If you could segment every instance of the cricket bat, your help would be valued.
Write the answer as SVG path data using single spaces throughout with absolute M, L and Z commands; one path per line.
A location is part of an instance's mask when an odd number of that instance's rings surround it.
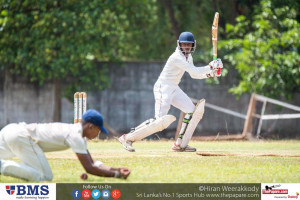
M 217 60 L 217 50 L 218 34 L 218 28 L 219 14 L 220 13 L 216 12 L 214 18 L 212 26 L 212 38 L 213 54 L 213 60 Z M 220 76 L 221 70 L 220 68 L 217 72 L 218 76 L 219 74 Z

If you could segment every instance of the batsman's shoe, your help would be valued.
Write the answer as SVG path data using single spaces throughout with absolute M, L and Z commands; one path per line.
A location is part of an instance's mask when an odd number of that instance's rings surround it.
M 172 150 L 178 152 L 195 152 L 196 150 L 197 149 L 188 145 L 184 148 L 181 148 L 180 145 L 177 145 L 176 142 L 175 142 L 172 147 Z
M 177 145 L 176 142 L 175 142 L 172 147 L 172 150 L 178 152 L 182 152 L 185 150 L 179 146 L 181 145 Z
M 123 134 L 122 136 L 118 138 L 119 141 L 127 151 L 131 152 L 135 152 L 135 150 L 132 146 L 132 142 L 130 141 L 126 141 L 125 137 L 126 135 L 127 134 Z
M 188 145 L 184 148 L 185 153 L 186 152 L 196 152 L 197 149 Z

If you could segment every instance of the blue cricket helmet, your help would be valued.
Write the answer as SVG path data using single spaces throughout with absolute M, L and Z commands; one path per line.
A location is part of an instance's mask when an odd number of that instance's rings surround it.
M 195 40 L 193 34 L 190 32 L 182 32 L 179 37 L 178 41 L 180 42 L 178 43 L 195 43 Z
M 182 32 L 179 37 L 178 40 L 178 47 L 183 54 L 185 55 L 186 53 L 181 47 L 181 43 L 191 43 L 193 44 L 190 53 L 193 53 L 195 51 L 196 45 L 196 41 L 192 33 L 190 32 Z

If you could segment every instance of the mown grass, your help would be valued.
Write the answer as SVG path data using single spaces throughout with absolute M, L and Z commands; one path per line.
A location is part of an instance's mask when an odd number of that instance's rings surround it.
M 79 182 L 102 183 L 271 183 L 277 182 L 282 183 L 294 183 L 300 181 L 300 157 L 253 157 L 245 155 L 254 154 L 264 154 L 269 153 L 287 155 L 300 155 L 300 141 L 274 141 L 254 142 L 246 141 L 238 142 L 234 141 L 230 142 L 206 142 L 194 141 L 189 144 L 196 147 L 198 151 L 204 152 L 235 153 L 244 154 L 245 156 L 231 157 L 219 157 L 213 156 L 209 157 L 196 155 L 196 153 L 181 153 L 173 152 L 170 150 L 173 141 L 144 141 L 135 143 L 136 152 L 132 153 L 125 151 L 117 141 L 92 141 L 88 143 L 90 152 L 94 160 L 100 160 L 107 165 L 116 167 L 123 166 L 129 167 L 132 171 L 130 177 L 126 180 L 111 178 L 104 178 L 90 175 L 87 181 L 80 180 L 80 175 L 84 170 L 72 150 L 48 153 L 46 153 L 54 175 L 53 183 L 75 183 Z M 0 176 L 0 182 L 24 182 L 24 180 L 20 180 L 10 177 Z

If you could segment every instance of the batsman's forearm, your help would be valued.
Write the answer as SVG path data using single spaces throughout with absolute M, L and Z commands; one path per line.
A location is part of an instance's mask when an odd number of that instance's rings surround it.
M 193 79 L 204 79 L 208 77 L 205 75 L 211 72 L 211 70 L 209 66 L 202 67 L 198 67 L 192 66 L 194 67 L 187 68 L 186 70 Z

